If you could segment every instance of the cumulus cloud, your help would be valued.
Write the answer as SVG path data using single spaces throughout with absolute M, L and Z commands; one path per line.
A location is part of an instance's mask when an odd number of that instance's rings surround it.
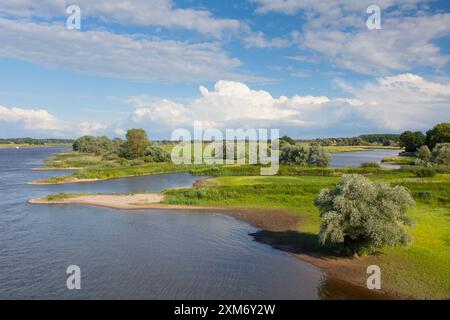
M 74 136 L 95 134 L 107 130 L 107 125 L 97 122 L 89 122 L 87 121 L 79 123 L 65 121 L 59 119 L 44 109 L 30 109 L 15 107 L 7 108 L 9 107 L 0 106 L 0 124 L 2 124 L 0 128 L 7 130 L 10 128 L 14 129 L 14 132 L 21 132 L 21 134 L 42 134 L 48 136 L 63 136 L 72 137 Z M 9 135 L 7 131 L 0 130 L 0 133 L 4 135 Z
M 26 129 L 33 130 L 62 130 L 62 124 L 52 115 L 46 110 L 42 109 L 24 109 L 15 107 L 9 108 L 4 107 L 0 105 L 0 122 L 8 122 L 17 123 L 21 125 Z
M 223 128 L 241 128 L 264 127 L 279 128 L 295 135 L 313 136 L 327 132 L 333 135 L 358 134 L 371 130 L 391 132 L 398 132 L 409 129 L 425 130 L 440 122 L 450 120 L 450 85 L 426 80 L 415 74 L 401 74 L 396 76 L 384 77 L 357 87 L 342 82 L 338 84 L 347 92 L 348 97 L 331 98 L 324 96 L 298 95 L 291 97 L 282 96 L 274 98 L 269 92 L 262 90 L 253 90 L 243 83 L 230 81 L 218 81 L 212 91 L 203 86 L 199 88 L 201 96 L 190 103 L 184 104 L 166 100 L 152 102 L 130 99 L 130 103 L 137 106 L 131 118 L 132 123 L 147 127 L 151 131 L 158 127 L 158 133 L 164 132 L 166 138 L 170 135 L 170 130 L 180 127 L 190 128 L 195 120 L 204 121 L 206 127 Z
M 301 129 L 327 125 L 332 121 L 338 121 L 346 115 L 345 110 L 355 105 L 343 99 L 332 99 L 322 96 L 302 96 L 296 95 L 290 98 L 285 96 L 273 97 L 269 92 L 262 90 L 253 90 L 243 83 L 223 80 L 217 82 L 211 91 L 201 85 L 199 89 L 201 96 L 190 103 L 186 104 L 177 103 L 167 100 L 148 103 L 148 107 L 140 98 L 128 100 L 137 107 L 131 117 L 132 122 L 151 128 L 158 127 L 167 133 L 178 127 L 191 127 L 194 121 L 202 121 L 205 127 L 223 128 L 239 128 L 270 127 L 275 128 L 296 126 Z M 173 118 L 177 117 L 176 123 Z
M 68 1 L 64 0 L 43 0 L 39 1 L 27 0 L 16 0 L 14 1 L 7 1 L 0 6 L 0 14 L 8 15 L 18 17 L 36 17 L 48 19 L 54 17 L 63 17 L 67 16 L 65 10 L 70 5 L 77 5 L 81 8 L 83 17 L 98 17 L 107 23 L 112 22 L 129 25 L 144 26 L 157 26 L 169 28 L 180 28 L 189 30 L 193 30 L 216 37 L 220 37 L 224 33 L 237 33 L 241 25 L 238 20 L 232 19 L 215 18 L 209 11 L 201 9 L 192 9 L 176 8 L 172 0 L 72 0 Z
M 270 12 L 293 14 L 303 13 L 306 20 L 300 32 L 296 32 L 296 42 L 302 50 L 314 50 L 339 67 L 366 74 L 383 75 L 412 70 L 417 67 L 429 67 L 437 69 L 444 67 L 450 61 L 450 56 L 443 53 L 434 41 L 445 36 L 450 33 L 450 14 L 431 14 L 417 7 L 428 0 L 381 0 L 376 3 L 381 9 L 382 17 L 381 30 L 368 30 L 366 23 L 368 16 L 365 9 L 374 4 L 371 0 L 352 1 L 348 0 L 325 0 L 321 1 L 309 0 L 302 1 L 290 0 L 251 0 L 257 4 L 257 13 L 264 14 Z
M 400 131 L 408 129 L 425 130 L 440 122 L 446 122 L 450 121 L 450 84 L 443 84 L 436 82 L 428 81 L 417 75 L 411 74 L 402 74 L 395 76 L 391 76 L 380 78 L 374 83 L 368 83 L 362 86 L 354 87 L 344 83 L 341 87 L 360 101 L 365 102 L 358 107 L 361 109 L 361 117 L 365 122 L 369 122 L 383 130 Z
M 156 38 L 138 38 L 128 35 L 121 35 L 103 31 L 94 31 L 80 32 L 68 30 L 63 25 L 46 25 L 0 18 L 0 57 L 16 58 L 48 66 L 64 68 L 87 74 L 141 81 L 186 82 L 214 80 L 224 76 L 237 79 L 246 77 L 233 73 L 232 69 L 240 65 L 240 61 L 229 57 L 222 51 L 218 43 L 205 43 L 193 44 L 179 41 L 163 40 Z

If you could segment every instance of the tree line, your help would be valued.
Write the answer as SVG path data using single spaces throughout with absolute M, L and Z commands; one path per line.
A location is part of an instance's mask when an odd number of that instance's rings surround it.
M 36 145 L 57 144 L 71 144 L 75 141 L 72 139 L 36 139 L 27 137 L 25 138 L 0 138 L 0 144 L 25 144 Z
M 101 155 L 109 159 L 119 158 L 132 159 L 142 158 L 146 162 L 165 162 L 170 160 L 170 154 L 155 143 L 151 143 L 145 130 L 141 129 L 131 129 L 127 131 L 125 140 L 118 138 L 112 140 L 105 136 L 98 137 L 90 136 L 84 136 L 76 139 L 73 145 L 73 150 L 90 154 Z

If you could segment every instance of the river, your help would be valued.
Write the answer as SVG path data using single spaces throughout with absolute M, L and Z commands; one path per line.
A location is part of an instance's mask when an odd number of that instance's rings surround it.
M 216 213 L 175 212 L 158 210 L 124 211 L 87 206 L 30 205 L 27 200 L 52 193 L 63 192 L 83 193 L 88 192 L 100 193 L 158 191 L 167 188 L 190 186 L 199 178 L 186 174 L 170 174 L 127 178 L 101 182 L 60 185 L 26 185 L 30 181 L 60 175 L 62 171 L 35 171 L 31 169 L 43 165 L 42 160 L 64 149 L 57 147 L 52 148 L 0 149 L 0 299 L 317 299 L 358 297 L 358 290 L 350 286 L 336 283 L 316 268 L 270 246 L 254 241 L 249 234 L 258 230 L 254 227 L 225 215 Z M 81 290 L 68 290 L 66 286 L 66 270 L 69 265 L 78 265 L 81 270 Z

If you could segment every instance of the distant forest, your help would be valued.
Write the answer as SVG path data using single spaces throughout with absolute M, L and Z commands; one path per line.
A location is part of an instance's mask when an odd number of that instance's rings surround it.
M 22 138 L 10 138 L 6 139 L 4 138 L 0 138 L 0 144 L 25 144 L 36 145 L 57 144 L 71 144 L 75 141 L 72 139 L 44 139 Z

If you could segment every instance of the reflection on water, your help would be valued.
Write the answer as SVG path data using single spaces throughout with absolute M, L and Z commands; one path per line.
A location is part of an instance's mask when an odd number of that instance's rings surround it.
M 40 206 L 27 204 L 28 199 L 58 192 L 120 192 L 159 191 L 163 188 L 189 186 L 198 178 L 185 174 L 146 176 L 93 183 L 50 186 L 38 186 L 26 185 L 28 181 L 47 178 L 61 172 L 32 171 L 31 168 L 41 165 L 41 160 L 64 149 L 60 148 L 37 148 L 32 149 L 6 149 L 0 150 L 0 254 L 0 298 L 7 299 L 19 298 L 70 299 L 74 298 L 93 299 L 165 299 L 314 299 L 352 296 L 345 285 L 333 288 L 317 268 L 295 259 L 288 254 L 255 241 L 249 234 L 259 230 L 222 214 L 141 210 L 132 212 L 85 206 L 72 205 L 64 206 Z M 73 264 L 81 266 L 81 290 L 69 291 L 66 287 L 66 267 Z
M 379 149 L 375 149 L 375 150 L 355 152 L 341 153 L 332 153 L 332 158 L 331 167 L 359 167 L 362 163 L 367 162 L 373 162 L 380 163 L 381 167 L 390 168 L 398 168 L 401 166 L 384 163 L 380 162 L 383 158 L 396 156 L 399 154 L 399 150 Z

